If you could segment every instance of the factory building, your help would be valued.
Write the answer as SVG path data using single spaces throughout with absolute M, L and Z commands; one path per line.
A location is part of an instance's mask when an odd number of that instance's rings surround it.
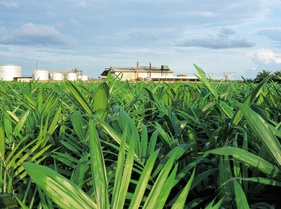
M 108 72 L 111 72 L 112 75 L 118 77 L 122 80 L 142 80 L 146 78 L 166 77 L 170 77 L 173 76 L 173 71 L 170 70 L 169 66 L 165 65 L 163 65 L 160 67 L 155 67 L 151 66 L 151 64 L 148 66 L 139 66 L 137 62 L 136 67 L 115 67 L 105 68 L 105 69 L 99 77 L 103 79 L 107 77 Z
M 109 72 L 115 77 L 119 77 L 122 81 L 128 80 L 135 81 L 140 80 L 151 81 L 149 80 L 158 81 L 190 81 L 195 82 L 193 81 L 198 81 L 198 77 L 188 77 L 185 75 L 179 75 L 175 76 L 173 75 L 173 71 L 171 70 L 170 69 L 168 65 L 161 65 L 161 67 L 154 67 L 149 64 L 149 66 L 139 66 L 137 62 L 136 67 L 115 67 L 105 68 L 105 69 L 101 74 L 99 78 L 104 79 L 106 79 Z

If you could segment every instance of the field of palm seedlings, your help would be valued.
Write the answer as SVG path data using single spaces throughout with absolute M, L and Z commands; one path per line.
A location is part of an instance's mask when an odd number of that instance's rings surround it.
M 217 208 L 280 208 L 281 164 L 281 85 L 272 82 L 270 78 L 265 79 L 259 84 L 243 82 L 213 82 L 208 79 L 202 69 L 195 65 L 201 83 L 170 82 L 124 82 L 110 76 L 104 81 L 88 83 L 66 81 L 55 83 L 45 83 L 34 81 L 28 83 L 6 82 L 0 81 L 0 208 L 28 208 L 105 209 L 144 208 L 148 209 Z

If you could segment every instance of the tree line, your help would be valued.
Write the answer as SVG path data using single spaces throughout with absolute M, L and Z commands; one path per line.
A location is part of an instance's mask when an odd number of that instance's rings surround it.
M 279 71 L 277 71 L 273 73 L 271 71 L 267 70 L 261 70 L 263 71 L 259 72 L 254 80 L 255 83 L 259 83 L 260 82 L 266 78 L 270 76 L 271 76 L 271 80 L 275 82 L 281 83 L 281 70 Z

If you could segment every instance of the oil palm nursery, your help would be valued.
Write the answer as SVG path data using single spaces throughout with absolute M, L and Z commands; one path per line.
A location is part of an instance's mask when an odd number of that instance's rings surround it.
M 281 182 L 281 106 L 281 86 L 268 77 L 259 83 L 249 83 L 240 81 L 228 82 L 214 82 L 208 78 L 200 67 L 195 65 L 199 82 L 195 83 L 179 82 L 136 82 L 122 81 L 109 75 L 105 81 L 91 82 L 72 82 L 67 80 L 55 83 L 32 81 L 27 83 L 5 82 L 0 80 L 0 208 L 62 208 L 133 209 L 140 208 L 155 209 L 170 208 L 174 209 L 193 208 L 280 208 L 279 197 Z

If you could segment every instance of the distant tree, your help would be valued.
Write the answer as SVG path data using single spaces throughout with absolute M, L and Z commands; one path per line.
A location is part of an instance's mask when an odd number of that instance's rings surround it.
M 262 72 L 259 72 L 254 80 L 255 83 L 259 83 L 260 82 L 266 78 L 271 75 L 271 72 L 267 70 L 262 70 Z
M 281 83 L 281 69 L 280 71 L 276 71 L 274 74 L 273 79 L 275 82 Z

